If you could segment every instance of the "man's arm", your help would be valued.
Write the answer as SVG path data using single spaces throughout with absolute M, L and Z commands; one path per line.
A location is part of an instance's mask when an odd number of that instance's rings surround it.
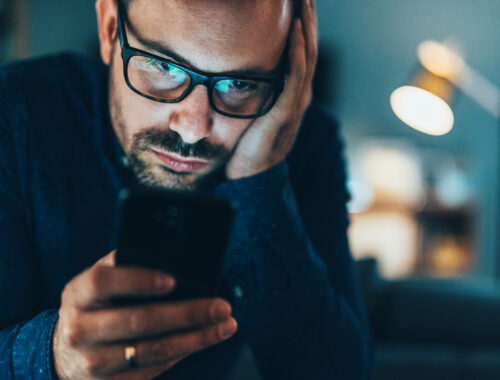
M 52 329 L 57 318 L 57 310 L 47 310 L 35 316 L 41 296 L 37 291 L 41 286 L 41 281 L 36 270 L 37 265 L 30 236 L 25 207 L 23 205 L 23 192 L 19 185 L 19 159 L 14 152 L 20 148 L 18 139 L 12 135 L 13 130 L 0 112 L 0 289 L 2 289 L 0 303 L 0 378 L 5 380 L 14 379 L 52 379 L 50 367 L 50 346 Z M 16 111 L 8 106 L 7 99 L 2 99 L 3 110 Z M 23 113 L 13 112 L 15 118 L 23 118 Z
M 233 292 L 236 318 L 252 349 L 264 378 L 369 379 L 371 364 L 370 340 L 365 317 L 361 305 L 346 236 L 347 224 L 345 178 L 340 144 L 334 122 L 326 117 L 312 117 L 308 115 L 305 119 L 309 127 L 298 139 L 297 149 L 291 153 L 289 160 L 255 176 L 225 183 L 217 189 L 217 194 L 228 196 L 238 205 L 238 211 L 226 268 L 227 281 Z

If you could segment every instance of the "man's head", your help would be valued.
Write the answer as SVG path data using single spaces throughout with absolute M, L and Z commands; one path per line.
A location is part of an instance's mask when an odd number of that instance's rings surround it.
M 300 0 L 292 0 L 294 11 L 296 13 L 298 12 L 300 3 Z M 135 0 L 119 0 L 117 1 L 121 1 L 121 2 L 125 9 L 128 9 L 129 5 Z
M 216 112 L 210 105 L 206 86 L 197 85 L 185 99 L 177 103 L 163 103 L 151 100 L 132 91 L 125 82 L 119 42 L 116 35 L 117 25 L 117 0 L 96 0 L 102 59 L 110 66 L 110 111 L 114 129 L 138 177 L 145 185 L 185 189 L 196 189 L 200 184 L 223 168 L 242 135 L 253 120 L 232 118 Z M 129 46 L 166 58 L 195 70 L 210 74 L 229 73 L 260 74 L 273 73 L 279 64 L 285 48 L 293 14 L 291 0 L 122 0 L 126 13 L 126 33 Z M 191 161 L 181 165 L 165 157 L 162 153 L 170 153 L 171 158 Z

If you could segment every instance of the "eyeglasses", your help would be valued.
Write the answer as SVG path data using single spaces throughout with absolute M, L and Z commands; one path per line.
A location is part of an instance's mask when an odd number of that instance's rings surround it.
M 124 71 L 125 80 L 130 89 L 140 95 L 152 100 L 165 103 L 176 103 L 185 99 L 198 84 L 206 86 L 211 107 L 217 112 L 225 116 L 244 119 L 249 118 L 256 118 L 265 114 L 272 108 L 284 88 L 285 82 L 284 76 L 279 74 L 266 76 L 253 76 L 239 77 L 228 75 L 224 76 L 212 75 L 188 68 L 172 61 L 132 47 L 128 43 L 125 27 L 125 19 L 119 0 L 118 3 L 118 28 Z

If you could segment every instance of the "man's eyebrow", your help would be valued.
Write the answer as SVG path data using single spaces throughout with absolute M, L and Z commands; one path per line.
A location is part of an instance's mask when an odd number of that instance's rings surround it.
M 174 51 L 163 43 L 160 43 L 156 41 L 147 39 L 139 35 L 129 23 L 127 23 L 130 35 L 131 33 L 139 43 L 149 49 L 164 56 L 168 59 L 172 59 L 175 62 L 198 71 L 202 71 L 195 67 L 190 61 Z M 230 71 L 222 73 L 222 75 L 241 76 L 264 76 L 262 77 L 273 76 L 276 74 L 276 69 L 269 70 L 259 67 L 246 68 L 248 69 Z

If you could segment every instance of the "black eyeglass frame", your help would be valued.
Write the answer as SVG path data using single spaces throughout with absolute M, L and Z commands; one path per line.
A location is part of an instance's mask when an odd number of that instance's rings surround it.
M 228 117 L 240 119 L 252 119 L 260 117 L 270 111 L 283 91 L 286 83 L 286 80 L 280 68 L 284 66 L 284 62 L 280 62 L 279 67 L 275 70 L 277 74 L 266 76 L 248 76 L 214 75 L 200 71 L 191 69 L 167 59 L 156 55 L 130 46 L 128 40 L 125 29 L 125 25 L 121 2 L 117 0 L 118 5 L 117 32 L 119 36 L 125 81 L 131 90 L 140 95 L 151 100 L 163 103 L 178 103 L 187 97 L 199 83 L 207 87 L 209 102 L 212 108 L 218 113 Z M 190 77 L 190 83 L 182 95 L 174 100 L 169 100 L 158 98 L 144 93 L 135 88 L 130 81 L 128 73 L 129 60 L 134 56 L 142 56 L 154 59 L 185 71 Z M 232 114 L 219 109 L 215 106 L 212 95 L 215 84 L 221 80 L 247 80 L 260 81 L 270 83 L 277 89 L 269 105 L 255 114 L 249 115 L 242 115 Z

